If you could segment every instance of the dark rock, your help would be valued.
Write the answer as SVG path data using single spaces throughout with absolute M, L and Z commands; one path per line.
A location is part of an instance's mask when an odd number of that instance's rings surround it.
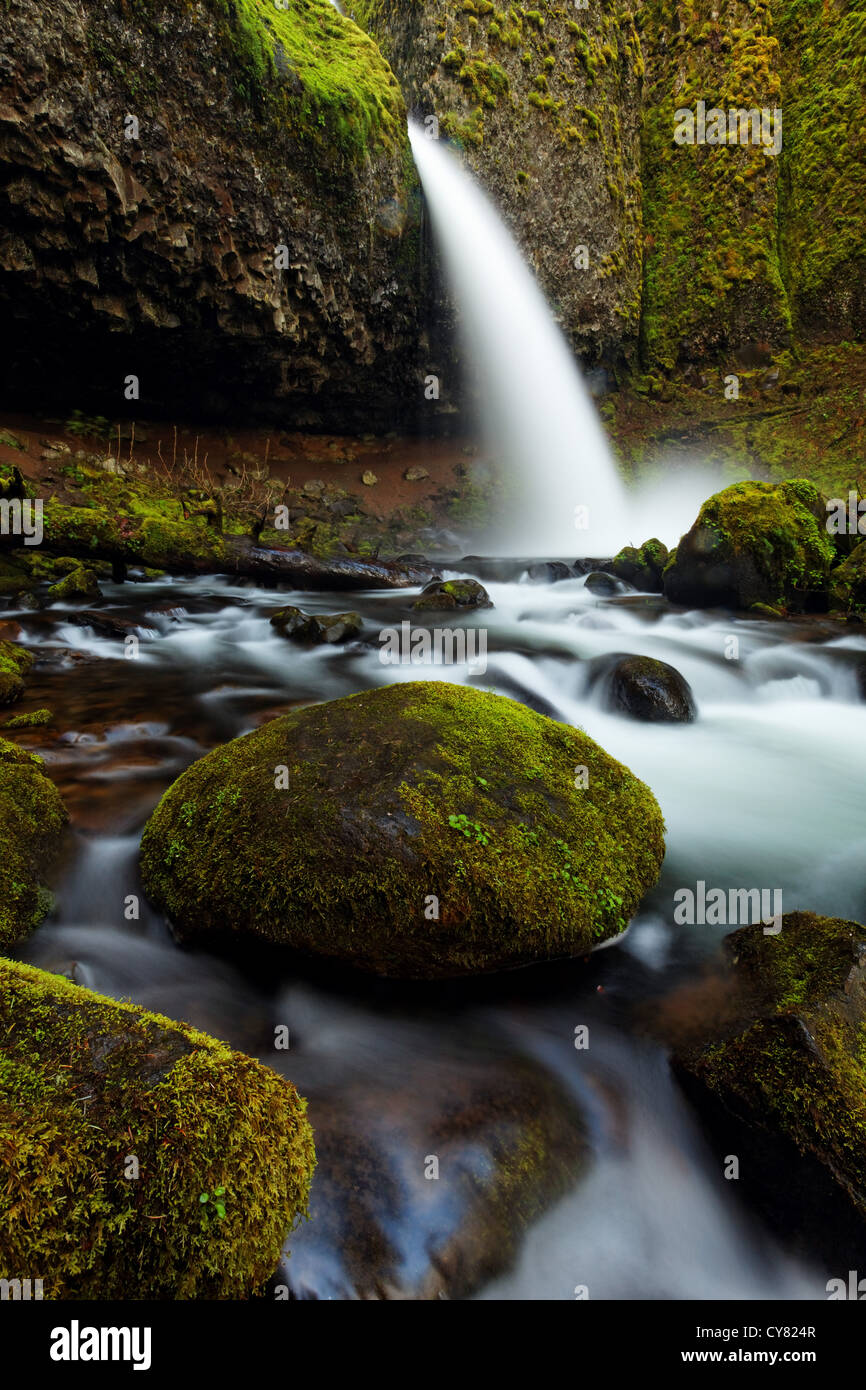
M 611 710 L 647 722 L 691 722 L 696 718 L 697 707 L 690 687 L 684 678 L 673 666 L 653 658 L 631 655 L 602 657 L 593 674 L 593 683 L 599 679 L 603 681 L 605 705 Z
M 549 583 L 553 583 L 574 577 L 573 571 L 563 562 L 549 561 L 532 564 L 527 571 L 527 575 L 531 580 Z
M 623 591 L 621 585 L 614 576 L 598 571 L 593 571 L 586 575 L 585 586 L 588 592 L 603 596 L 613 596 Z
M 447 611 L 457 609 L 488 609 L 494 607 L 484 587 L 474 579 L 438 580 L 427 585 L 413 605 L 413 610 Z

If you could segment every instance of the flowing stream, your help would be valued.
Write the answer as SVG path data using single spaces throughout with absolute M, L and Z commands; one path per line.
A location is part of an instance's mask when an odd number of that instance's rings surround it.
M 533 1224 L 513 1266 L 481 1292 L 499 1298 L 573 1298 L 576 1286 L 588 1285 L 591 1297 L 823 1298 L 827 1274 L 816 1254 L 783 1250 L 725 1181 L 669 1071 L 666 1053 L 636 1022 L 640 1007 L 691 971 L 728 929 L 673 926 L 673 889 L 696 883 L 781 888 L 785 906 L 864 919 L 866 705 L 858 701 L 855 666 L 865 660 L 866 640 L 821 619 L 776 624 L 673 609 L 662 600 L 629 592 L 599 599 L 578 578 L 553 585 L 530 583 L 515 564 L 513 581 L 487 584 L 496 608 L 467 619 L 487 631 L 487 668 L 383 665 L 379 633 L 409 618 L 415 591 L 351 595 L 277 593 L 213 578 L 105 587 L 107 609 L 139 625 L 140 657 L 126 660 L 122 642 L 73 625 L 63 607 L 14 615 L 37 658 L 26 706 L 49 705 L 61 715 L 57 728 L 18 736 L 45 756 L 72 812 L 74 845 L 58 879 L 56 912 L 21 949 L 24 959 L 68 973 L 82 984 L 193 1023 L 282 1069 L 310 1099 L 314 1127 L 317 1105 L 384 1095 L 398 1113 L 415 1069 L 432 1076 L 444 1099 L 467 1063 L 529 1058 L 554 1076 L 587 1119 L 588 1167 L 551 1211 Z M 662 876 L 625 937 L 584 964 L 564 963 L 454 987 L 392 988 L 358 977 L 335 979 L 307 967 L 181 950 L 142 897 L 139 920 L 126 920 L 129 896 L 140 895 L 136 853 L 142 825 L 162 792 L 186 765 L 209 748 L 295 706 L 405 679 L 472 681 L 582 727 L 650 784 L 666 816 L 668 849 Z M 692 725 L 649 726 L 607 713 L 589 679 L 592 658 L 619 651 L 647 653 L 676 665 L 693 687 L 699 716 Z M 346 647 L 298 648 L 275 634 L 267 615 L 288 601 L 321 613 L 351 606 L 366 620 L 362 638 Z M 352 1283 L 338 1244 L 307 1260 L 302 1247 L 290 1260 L 304 1296 L 351 1297 Z M 420 1257 L 417 1224 L 396 1220 L 388 1233 L 397 1267 L 408 1271 Z M 397 1122 L 379 1136 L 384 1167 L 406 1141 Z M 277 1021 L 289 1024 L 292 1048 L 276 1061 L 271 1038 Z M 593 1041 L 586 1052 L 573 1046 L 575 1025 L 589 1024 Z

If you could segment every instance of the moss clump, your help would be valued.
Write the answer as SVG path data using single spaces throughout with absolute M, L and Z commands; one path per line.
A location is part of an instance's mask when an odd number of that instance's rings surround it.
M 559 956 L 575 956 L 622 930 L 658 874 L 664 850 L 662 817 L 651 791 L 584 734 L 504 698 L 468 688 L 427 681 L 391 686 L 293 712 L 197 761 L 169 790 L 149 821 L 142 841 L 141 862 L 146 891 L 185 937 L 222 931 L 247 932 L 309 952 L 334 957 L 383 974 L 430 978 L 494 970 Z
M 611 572 L 619 578 L 641 590 L 648 592 L 662 592 L 662 574 L 669 559 L 669 553 L 666 546 L 654 537 L 638 548 L 629 546 L 625 547 L 616 555 L 611 563 Z
M 353 159 L 362 159 L 378 146 L 394 149 L 404 140 L 405 107 L 398 84 L 374 42 L 327 0 L 291 0 L 284 10 L 265 0 L 216 0 L 216 8 L 226 16 L 228 42 L 238 65 L 236 87 L 241 97 L 257 106 L 270 123 L 320 140 Z
M 862 1218 L 866 1212 L 866 928 L 856 923 L 799 912 L 784 916 L 778 935 L 764 935 L 761 925 L 745 927 L 728 937 L 725 944 L 732 970 L 732 992 L 707 1038 L 678 1052 L 677 1063 L 733 1113 L 758 1128 L 784 1137 L 826 1167 L 851 1200 Z
M 794 479 L 777 485 L 761 482 L 740 482 L 711 497 L 702 507 L 694 526 L 681 540 L 663 575 L 664 592 L 672 601 L 707 606 L 723 604 L 746 609 L 757 603 L 796 609 L 825 606 L 831 568 L 839 557 L 826 528 L 826 505 L 817 488 L 805 479 Z
M 54 719 L 53 712 L 47 708 L 41 708 L 34 711 L 18 715 L 6 720 L 2 727 L 8 730 L 17 730 L 45 726 L 51 724 Z
M 93 570 L 80 564 L 68 572 L 63 578 L 49 587 L 47 596 L 53 601 L 66 601 L 79 599 L 89 601 L 101 596 L 97 577 Z
M 866 615 L 866 540 L 859 542 L 848 558 L 833 572 L 830 591 L 832 606 L 848 615 Z
M 305 1104 L 291 1084 L 254 1060 L 186 1026 L 128 1004 L 117 1003 L 33 967 L 2 960 L 0 974 L 0 1274 L 11 1278 L 26 1270 L 43 1279 L 46 1299 L 240 1298 L 259 1290 L 276 1265 L 285 1233 L 305 1209 L 315 1157 Z
M 0 949 L 4 949 L 25 936 L 41 921 L 50 905 L 50 895 L 44 887 L 44 873 L 56 853 L 67 817 L 59 792 L 46 775 L 41 759 L 0 738 Z
M 12 704 L 22 697 L 24 690 L 23 676 L 30 669 L 34 659 L 31 653 L 9 641 L 0 641 L 0 706 Z

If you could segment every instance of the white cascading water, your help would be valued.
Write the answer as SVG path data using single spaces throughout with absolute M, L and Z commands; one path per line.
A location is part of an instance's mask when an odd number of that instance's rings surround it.
M 653 534 L 672 545 L 692 523 L 703 500 L 718 484 L 704 476 L 678 477 L 675 492 L 668 488 L 664 501 L 646 490 L 628 495 L 580 369 L 542 293 L 496 209 L 450 149 L 410 121 L 410 142 L 459 314 L 463 341 L 477 378 L 481 423 L 487 444 L 509 489 L 503 519 L 497 518 L 495 533 L 483 536 L 483 550 L 489 554 L 531 556 L 612 555 L 625 544 L 639 545 Z

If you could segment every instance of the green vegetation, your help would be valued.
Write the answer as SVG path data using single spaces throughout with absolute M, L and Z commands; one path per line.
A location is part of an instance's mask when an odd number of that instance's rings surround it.
M 0 738 L 0 952 L 25 936 L 42 921 L 51 903 L 51 896 L 44 885 L 46 872 L 58 849 L 67 817 L 59 792 L 47 776 L 41 759 Z
M 664 850 L 662 817 L 650 791 L 584 734 L 504 698 L 476 690 L 427 681 L 391 686 L 294 712 L 204 757 L 168 790 L 144 831 L 140 858 L 146 891 L 168 913 L 183 936 L 241 931 L 386 974 L 428 978 L 497 969 L 561 955 L 578 955 L 622 929 L 657 876 Z M 288 790 L 275 788 L 275 768 L 288 768 Z M 575 786 L 578 767 L 587 768 L 588 786 Z M 429 894 L 438 898 L 438 916 L 427 912 Z
M 285 1234 L 305 1211 L 315 1157 L 305 1104 L 291 1084 L 260 1063 L 189 1027 L 129 1004 L 114 1002 L 43 971 L 8 960 L 0 962 L 0 1139 L 5 1179 L 0 1189 L 0 1275 L 31 1271 L 43 1278 L 46 1299 L 244 1298 L 259 1291 L 276 1266 Z

